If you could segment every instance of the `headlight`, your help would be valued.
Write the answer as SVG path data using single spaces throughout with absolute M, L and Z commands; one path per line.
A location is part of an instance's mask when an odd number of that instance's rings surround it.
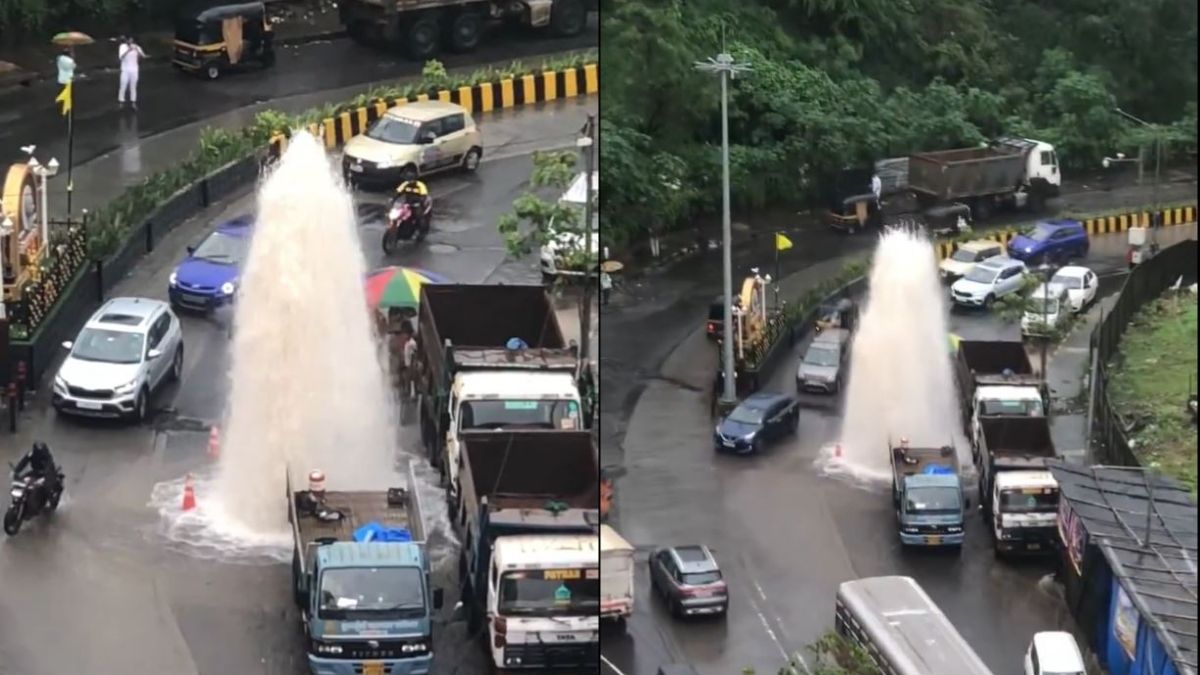
M 393 160 L 389 159 L 384 159 L 376 162 L 377 167 L 381 169 L 391 168 L 394 164 Z
M 344 651 L 341 645 L 318 642 L 314 642 L 314 651 L 320 654 L 326 654 L 335 655 L 340 654 Z
M 915 527 L 903 527 L 901 532 L 908 534 L 916 534 L 919 530 Z
M 947 532 L 953 534 L 962 533 L 962 527 L 956 526 L 947 527 Z
M 1030 246 L 1025 248 L 1025 253 L 1032 253 L 1033 251 L 1033 247 Z
M 169 277 L 169 286 L 176 286 L 178 281 L 177 276 L 177 272 L 172 272 Z
M 137 380 L 134 380 L 127 383 L 114 387 L 114 393 L 119 394 L 125 394 L 131 392 L 135 389 L 137 384 Z
M 232 295 L 235 290 L 235 286 L 233 282 L 226 282 L 221 286 L 221 290 L 223 294 L 228 295 Z
M 54 385 L 56 388 L 67 389 L 68 385 L 64 378 L 60 375 L 55 375 L 54 381 Z
M 750 432 L 743 437 L 742 440 L 747 441 L 753 441 L 755 437 L 756 433 L 757 432 Z
M 419 653 L 427 651 L 427 646 L 423 643 L 407 643 L 401 645 L 400 651 L 403 653 Z

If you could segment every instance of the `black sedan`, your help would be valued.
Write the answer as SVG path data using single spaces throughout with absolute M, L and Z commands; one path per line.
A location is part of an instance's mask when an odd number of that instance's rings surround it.
M 760 392 L 751 395 L 744 400 L 717 425 L 714 434 L 714 443 L 717 451 L 731 451 L 743 454 L 761 451 L 765 443 L 796 432 L 799 413 L 798 401 L 792 396 L 769 392 Z

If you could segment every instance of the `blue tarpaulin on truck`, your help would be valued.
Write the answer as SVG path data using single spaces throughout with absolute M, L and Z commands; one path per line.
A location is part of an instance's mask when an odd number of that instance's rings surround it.
M 386 527 L 377 522 L 372 521 L 355 530 L 353 537 L 356 542 L 412 542 L 412 536 L 408 528 Z

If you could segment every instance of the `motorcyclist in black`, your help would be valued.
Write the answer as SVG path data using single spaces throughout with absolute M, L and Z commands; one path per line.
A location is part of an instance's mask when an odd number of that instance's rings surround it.
M 41 499 L 44 499 L 58 487 L 58 469 L 49 448 L 46 443 L 39 441 L 34 443 L 30 451 L 23 456 L 13 469 L 13 480 L 22 480 L 29 475 L 44 481 Z
M 396 189 L 397 199 L 403 199 L 410 207 L 419 227 L 424 230 L 428 230 L 431 213 L 431 198 L 425 184 L 419 180 L 403 181 Z

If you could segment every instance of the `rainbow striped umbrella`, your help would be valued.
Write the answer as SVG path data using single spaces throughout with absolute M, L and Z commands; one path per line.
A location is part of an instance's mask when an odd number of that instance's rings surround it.
M 376 270 L 368 274 L 365 285 L 368 304 L 372 309 L 383 309 L 408 307 L 415 309 L 420 303 L 420 287 L 427 283 L 439 284 L 450 282 L 447 278 L 421 269 L 396 266 Z

